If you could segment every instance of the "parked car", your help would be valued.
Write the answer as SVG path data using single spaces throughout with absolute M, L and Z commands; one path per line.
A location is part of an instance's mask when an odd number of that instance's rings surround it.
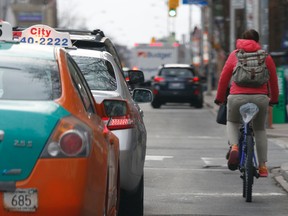
M 79 66 L 86 79 L 94 97 L 97 103 L 101 103 L 106 99 L 118 99 L 128 104 L 126 115 L 121 118 L 106 118 L 107 126 L 119 139 L 120 143 L 120 186 L 121 190 L 120 197 L 120 215 L 143 215 L 143 203 L 144 181 L 144 166 L 146 151 L 147 134 L 143 118 L 143 114 L 140 110 L 137 103 L 146 103 L 152 101 L 152 91 L 145 89 L 135 88 L 131 95 L 124 78 L 121 73 L 119 68 L 112 55 L 105 51 L 100 51 L 84 49 L 71 49 L 69 52 Z M 139 79 L 143 79 L 143 73 L 137 72 L 130 72 L 128 76 L 131 83 L 138 82 Z
M 11 42 L 0 41 L 0 158 L 0 215 L 10 215 L 61 216 L 65 215 L 74 216 L 94 215 L 98 216 L 107 215 L 116 216 L 119 204 L 119 140 L 106 126 L 97 112 L 103 110 L 104 104 L 96 104 L 85 79 L 72 57 L 62 48 L 50 46 L 29 45 L 16 42 Z
M 121 72 L 122 74 L 123 72 L 121 68 L 122 68 L 122 62 L 119 54 L 114 44 L 111 39 L 104 34 L 104 32 L 99 29 L 96 29 L 92 31 L 86 30 L 81 30 L 61 29 L 56 29 L 57 31 L 62 32 L 68 32 L 73 45 L 79 48 L 87 49 L 91 49 L 101 51 L 106 51 L 110 53 L 113 57 L 114 60 L 119 67 Z
M 192 106 L 194 106 L 197 108 L 203 108 L 203 90 L 200 78 L 197 74 L 193 66 L 185 64 L 165 64 L 160 66 L 157 76 L 153 77 L 152 84 L 152 89 L 154 96 L 153 100 L 151 104 L 153 108 L 160 108 L 164 104 L 171 102 L 176 103 L 188 103 Z

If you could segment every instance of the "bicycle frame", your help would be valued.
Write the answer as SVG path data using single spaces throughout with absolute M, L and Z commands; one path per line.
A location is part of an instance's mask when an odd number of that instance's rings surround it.
M 243 122 L 242 126 L 240 130 L 239 149 L 239 159 L 240 157 L 239 169 L 242 174 L 241 177 L 243 180 L 243 197 L 246 198 L 246 202 L 252 202 L 252 193 L 253 179 L 254 177 L 258 178 L 259 176 L 257 170 L 258 164 L 257 166 L 257 161 L 254 150 L 255 143 L 252 125 L 252 119 L 255 117 L 259 110 L 257 106 L 253 103 L 246 103 L 240 107 L 240 111 L 242 118 Z
M 239 144 L 240 146 L 239 150 L 240 150 L 240 168 L 244 166 L 246 155 L 246 151 L 245 149 L 247 145 L 247 136 L 249 135 L 253 136 L 253 130 L 251 125 L 250 123 L 252 122 L 247 122 L 249 123 L 243 123 L 242 128 L 239 130 L 243 130 L 242 134 L 243 138 L 240 142 Z M 256 156 L 253 150 L 253 158 L 254 166 L 257 167 L 258 167 L 258 164 Z M 253 139 L 253 149 L 255 144 L 255 143 Z M 244 152 L 244 154 L 241 153 Z

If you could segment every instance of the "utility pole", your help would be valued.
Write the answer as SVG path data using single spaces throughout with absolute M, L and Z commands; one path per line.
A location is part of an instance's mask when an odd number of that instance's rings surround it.
M 208 25 L 208 41 L 209 59 L 208 69 L 207 86 L 207 90 L 206 94 L 209 95 L 211 95 L 212 89 L 212 83 L 213 65 L 213 49 L 212 44 L 214 39 L 213 38 L 213 0 L 209 0 L 208 3 L 208 14 L 209 18 Z
M 261 10 L 260 19 L 260 27 L 261 43 L 263 47 L 266 51 L 269 51 L 269 0 L 261 0 L 260 3 L 260 12 Z
M 189 23 L 188 32 L 189 36 L 188 34 L 189 41 L 188 46 L 189 44 L 188 59 L 189 59 L 188 62 L 191 66 L 193 64 L 193 60 L 192 47 L 192 4 L 189 4 Z

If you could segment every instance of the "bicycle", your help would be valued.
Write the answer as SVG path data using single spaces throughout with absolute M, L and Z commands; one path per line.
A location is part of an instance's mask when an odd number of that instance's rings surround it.
M 240 129 L 239 152 L 240 163 L 239 164 L 239 169 L 241 173 L 241 177 L 243 180 L 243 196 L 247 202 L 252 202 L 252 189 L 254 181 L 254 177 L 259 178 L 257 159 L 254 152 L 255 146 L 254 136 L 253 131 L 252 124 L 252 120 L 256 115 L 258 113 L 259 109 L 256 104 L 252 103 L 246 103 L 240 107 L 240 113 L 242 117 L 243 123 Z

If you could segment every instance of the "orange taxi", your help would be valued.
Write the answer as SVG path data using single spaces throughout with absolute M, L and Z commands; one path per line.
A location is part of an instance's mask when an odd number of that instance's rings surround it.
M 88 216 L 117 215 L 119 190 L 119 139 L 107 129 L 101 118 L 102 105 L 96 104 L 85 80 L 77 65 L 64 49 L 56 46 L 43 46 L 23 44 L 9 40 L 10 28 L 6 22 L 1 22 L 0 29 L 3 33 L 0 37 L 0 216 L 7 216 Z

